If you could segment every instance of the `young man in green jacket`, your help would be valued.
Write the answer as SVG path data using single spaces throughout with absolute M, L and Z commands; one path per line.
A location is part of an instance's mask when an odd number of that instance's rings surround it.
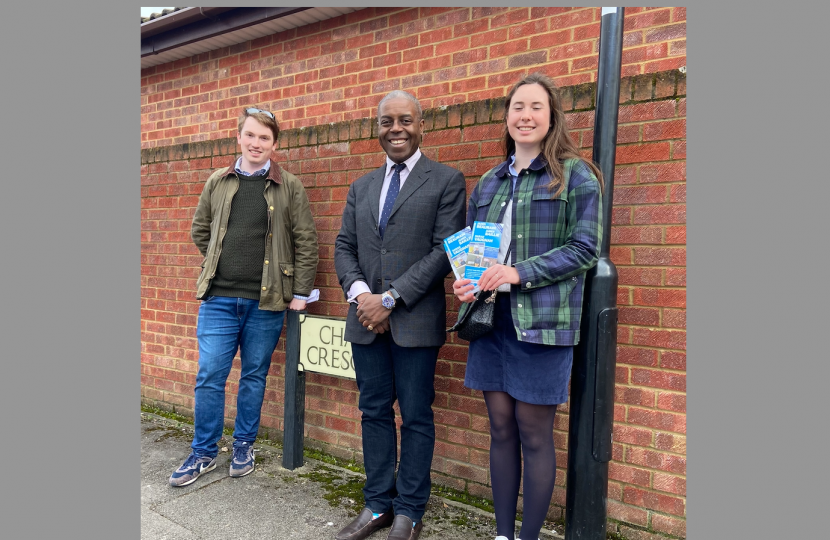
M 240 351 L 241 365 L 230 476 L 239 478 L 254 470 L 253 443 L 257 435 L 270 360 L 281 333 L 286 309 L 303 310 L 313 287 L 318 259 L 317 235 L 307 196 L 299 179 L 282 169 L 271 157 L 277 146 L 279 127 L 272 112 L 250 107 L 243 110 L 239 121 L 237 138 L 242 154 L 232 166 L 215 171 L 206 181 L 193 219 L 191 237 L 204 257 L 197 285 L 197 298 L 201 300 L 197 325 L 199 364 L 195 389 L 194 422 L 195 431 L 190 455 L 170 477 L 170 485 L 176 487 L 191 484 L 202 474 L 216 468 L 217 444 L 222 435 L 225 399 L 225 386 L 236 351 Z

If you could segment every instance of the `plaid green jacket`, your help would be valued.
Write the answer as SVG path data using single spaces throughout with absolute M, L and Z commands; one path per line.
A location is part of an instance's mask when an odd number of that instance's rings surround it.
M 524 170 L 519 172 L 514 195 L 508 160 L 484 174 L 473 191 L 468 204 L 467 225 L 472 226 L 474 221 L 501 222 L 512 194 L 511 264 L 517 269 L 521 279 L 520 285 L 511 286 L 510 296 L 514 325 L 518 340 L 549 345 L 572 346 L 578 343 L 586 271 L 597 263 L 602 235 L 602 204 L 599 182 L 586 164 L 576 158 L 564 161 L 565 189 L 553 200 L 546 185 L 551 181 L 541 154 Z M 459 319 L 470 305 L 464 303 L 459 314 Z

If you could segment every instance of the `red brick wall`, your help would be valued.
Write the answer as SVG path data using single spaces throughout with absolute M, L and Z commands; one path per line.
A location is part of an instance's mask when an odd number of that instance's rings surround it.
M 615 185 L 611 256 L 619 271 L 619 323 L 613 460 L 609 468 L 609 514 L 612 528 L 633 538 L 651 538 L 659 532 L 685 538 L 685 73 L 672 68 L 685 64 L 684 8 L 627 8 L 624 73 L 634 73 L 622 81 Z M 236 97 L 221 97 L 220 90 L 204 92 L 215 111 L 186 113 L 192 105 L 175 96 L 145 104 L 162 83 L 151 78 L 174 72 L 166 81 L 176 84 L 186 68 L 160 65 L 142 78 L 141 267 L 142 394 L 144 401 L 191 415 L 197 361 L 195 281 L 201 259 L 189 236 L 190 221 L 205 179 L 215 168 L 228 165 L 236 154 L 235 124 L 223 127 L 209 117 L 215 113 L 234 118 L 233 108 L 245 103 L 270 104 L 283 120 L 278 161 L 302 179 L 311 201 L 320 240 L 320 261 L 316 283 L 322 299 L 308 308 L 311 313 L 344 316 L 346 309 L 333 267 L 333 246 L 350 181 L 382 164 L 383 158 L 370 117 L 377 98 L 368 106 L 347 105 L 361 114 L 334 123 L 292 97 L 289 105 L 277 105 L 282 96 L 266 103 L 253 85 Z M 233 65 L 251 67 L 259 61 L 284 55 L 289 42 L 295 53 L 355 39 L 364 34 L 391 46 L 394 27 L 421 29 L 419 45 L 437 36 L 456 41 L 461 28 L 478 28 L 491 58 L 498 43 L 542 41 L 569 38 L 562 44 L 547 42 L 545 63 L 525 69 L 553 69 L 555 51 L 589 41 L 594 51 L 565 61 L 569 71 L 558 78 L 571 130 L 588 156 L 592 140 L 595 71 L 579 68 L 578 58 L 595 59 L 598 9 L 534 8 L 470 8 L 441 10 L 363 10 L 338 19 L 340 26 L 317 25 L 243 44 L 244 51 L 225 50 L 223 58 L 261 52 Z M 414 87 L 426 108 L 423 151 L 430 157 L 464 171 L 470 189 L 484 171 L 501 161 L 501 98 L 518 75 L 506 66 L 485 77 L 485 89 L 464 92 L 453 106 L 454 84 L 470 80 L 471 67 L 492 61 L 486 58 L 465 64 L 467 79 L 450 83 L 446 95 L 428 96 L 430 84 Z M 466 345 L 454 338 L 441 350 L 436 381 L 436 451 L 433 470 L 437 482 L 489 497 L 487 415 L 481 395 L 463 388 Z M 349 457 L 361 449 L 355 382 L 311 373 L 307 377 L 306 432 L 310 443 Z M 281 341 L 269 375 L 262 424 L 274 438 L 281 436 L 284 355 Z M 568 410 L 561 406 L 554 431 L 559 468 L 551 517 L 563 516 Z M 193 135 L 164 135 L 166 128 L 145 125 L 152 113 L 195 124 Z M 227 421 L 234 419 L 239 360 L 228 382 Z M 430 65 L 423 62 L 444 57 L 435 45 L 424 45 L 432 54 L 414 63 L 419 73 Z M 212 66 L 218 59 L 188 58 L 190 66 Z M 448 324 L 454 320 L 458 302 L 448 294 Z M 394 87 L 393 66 L 387 66 L 384 92 Z M 300 63 L 295 56 L 260 71 Z M 317 43 L 309 36 L 332 36 L 330 41 Z M 283 52 L 273 52 L 262 51 L 281 43 Z M 478 31 L 467 30 L 471 43 Z M 660 49 L 666 58 L 651 58 Z M 321 87 L 312 97 L 329 93 Z
M 383 94 L 398 88 L 412 92 L 428 108 L 500 97 L 528 69 L 544 71 L 565 86 L 595 81 L 601 8 L 533 7 L 531 8 L 368 8 L 317 23 L 142 70 L 141 79 L 141 148 L 200 141 L 234 136 L 239 106 L 257 104 L 275 111 L 284 129 L 369 117 Z M 625 16 L 622 76 L 656 73 L 685 66 L 685 7 L 642 8 L 628 7 Z

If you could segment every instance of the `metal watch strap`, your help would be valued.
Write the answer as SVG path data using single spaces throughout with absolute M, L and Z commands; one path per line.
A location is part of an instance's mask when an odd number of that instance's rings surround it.
M 397 291 L 394 287 L 390 287 L 388 291 L 390 295 L 391 295 L 395 302 L 396 307 L 402 303 L 403 303 L 399 293 Z
M 381 294 L 381 302 L 384 308 L 391 310 L 395 307 L 396 304 L 394 296 L 387 291 Z

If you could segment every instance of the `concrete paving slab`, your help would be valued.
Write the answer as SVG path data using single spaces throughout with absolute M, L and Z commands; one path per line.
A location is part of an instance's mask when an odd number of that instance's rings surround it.
M 228 477 L 230 452 L 220 452 L 215 470 L 207 473 L 189 486 L 178 488 L 169 487 L 168 478 L 187 456 L 192 435 L 192 426 L 142 412 L 141 487 L 141 540 L 247 539 L 290 540 L 333 540 L 335 533 L 356 515 L 362 505 L 357 494 L 364 479 L 362 475 L 342 468 L 306 458 L 304 466 L 291 471 L 281 467 L 281 448 L 267 444 L 255 443 L 256 465 L 254 472 L 243 478 Z M 432 495 L 427 508 L 421 540 L 492 540 L 496 534 L 493 514 Z M 378 531 L 369 540 L 385 540 L 387 531 Z M 543 530 L 542 539 L 562 539 Z M 232 448 L 229 438 L 220 442 L 220 447 Z
M 142 506 L 141 511 L 141 540 L 196 540 L 200 537 L 191 531 L 155 512 L 148 507 Z
M 177 423 L 168 423 L 158 420 L 154 422 L 142 421 L 141 476 L 142 480 L 141 505 L 156 505 L 186 495 L 211 483 L 216 482 L 227 476 L 229 464 L 229 452 L 223 452 L 218 456 L 216 469 L 203 475 L 191 485 L 173 489 L 168 482 L 173 471 L 178 468 L 190 453 L 190 443 L 192 439 L 192 429 Z
M 324 491 L 314 482 L 294 482 L 287 484 L 277 479 L 256 472 L 237 480 L 226 475 L 222 480 L 209 484 L 187 496 L 176 498 L 153 508 L 160 514 L 207 540 L 234 538 L 273 538 L 319 540 L 331 540 L 336 532 L 335 526 L 350 520 L 345 511 L 332 508 L 322 497 Z

